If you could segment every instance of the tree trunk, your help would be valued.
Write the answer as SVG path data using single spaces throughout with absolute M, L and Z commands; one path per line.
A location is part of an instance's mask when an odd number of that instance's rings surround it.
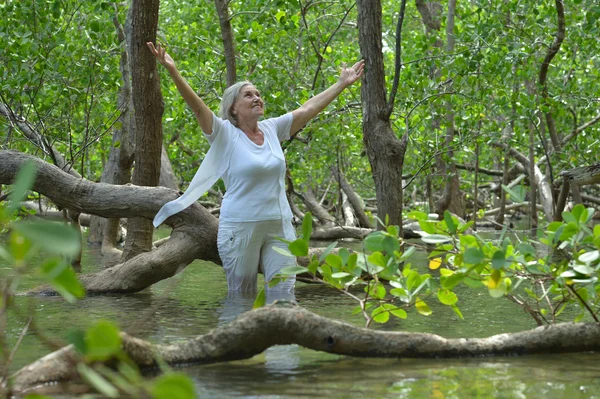
M 115 12 L 113 21 L 117 31 L 117 36 L 121 45 L 120 71 L 123 84 L 119 90 L 117 107 L 121 112 L 119 118 L 120 126 L 114 129 L 111 148 L 109 152 L 108 160 L 104 168 L 100 181 L 105 183 L 122 185 L 131 182 L 131 170 L 133 163 L 133 158 L 131 138 L 133 127 L 131 92 L 131 76 L 125 31 Z M 120 219 L 106 219 L 93 216 L 88 235 L 88 242 L 93 244 L 101 243 L 101 253 L 105 256 L 118 259 L 122 252 L 116 249 L 120 230 Z M 131 20 L 131 13 L 127 13 L 126 25 L 130 30 Z M 114 263 L 111 259 L 108 263 Z
M 196 203 L 185 210 L 167 219 L 166 223 L 173 228 L 170 240 L 155 251 L 142 253 L 122 263 L 100 272 L 81 276 L 81 280 L 88 293 L 131 293 L 140 291 L 159 281 L 172 276 L 196 259 L 204 259 L 220 264 L 216 243 L 218 221 L 204 208 Z M 107 218 L 127 218 L 136 217 L 152 220 L 164 203 L 178 197 L 177 192 L 163 187 L 143 187 L 132 185 L 111 185 L 103 183 L 95 183 L 73 177 L 35 157 L 12 151 L 0 151 L 0 184 L 11 184 L 16 174 L 24 162 L 31 160 L 38 166 L 36 180 L 32 189 L 48 197 L 58 206 Z M 41 287 L 34 292 L 54 293 L 53 288 Z
M 215 0 L 215 4 L 220 24 L 221 35 L 224 47 L 226 69 L 227 71 L 227 88 L 237 82 L 236 69 L 235 44 L 233 31 L 230 20 L 228 7 L 229 1 L 227 0 Z
M 402 172 L 405 151 L 406 147 L 396 136 L 391 126 L 389 115 L 385 112 L 387 108 L 386 99 L 385 76 L 382 47 L 382 9 L 380 0 L 358 0 L 358 18 L 359 42 L 362 55 L 365 61 L 365 71 L 361 88 L 363 112 L 363 140 L 372 171 L 376 191 L 377 203 L 377 212 L 380 219 L 384 221 L 389 219 L 389 224 L 402 226 L 402 201 L 403 197 Z
M 311 188 L 306 186 L 303 193 L 299 194 L 306 206 L 310 211 L 314 217 L 318 219 L 321 223 L 325 225 L 335 223 L 335 219 L 319 202 L 315 196 Z
M 156 65 L 156 59 L 148 49 L 146 43 L 150 41 L 156 43 L 156 33 L 158 20 L 159 0 L 132 0 L 131 10 L 132 32 L 128 40 L 128 46 L 131 56 L 132 94 L 135 119 L 134 135 L 135 139 L 135 161 L 132 183 L 139 186 L 157 186 L 160 178 L 160 165 L 162 146 L 162 116 L 164 107 Z M 134 218 L 128 221 L 128 232 L 123 253 L 123 260 L 128 260 L 137 255 L 151 250 L 153 228 L 151 220 Z
M 544 60 L 541 66 L 538 79 L 538 83 L 541 88 L 542 103 L 550 109 L 550 104 L 547 103 L 548 99 L 547 74 L 551 61 L 558 52 L 565 37 L 565 20 L 563 0 L 555 0 L 557 15 L 557 21 L 558 29 L 552 44 L 548 48 L 548 50 Z M 554 120 L 551 111 L 549 110 L 544 112 L 546 122 L 550 136 L 554 151 L 561 151 L 561 141 L 558 135 Z
M 332 166 L 331 168 L 334 175 L 344 193 L 346 194 L 358 220 L 360 227 L 369 228 L 373 228 L 372 224 L 370 220 L 366 214 L 364 210 L 364 204 L 362 200 L 358 194 L 357 194 L 341 172 L 338 167 Z
M 439 161 L 442 166 L 441 169 L 444 172 L 445 184 L 443 193 L 437 203 L 435 212 L 442 218 L 445 211 L 447 210 L 464 218 L 465 214 L 465 203 L 463 195 L 460 189 L 459 175 L 453 159 L 453 152 L 452 148 L 455 133 L 454 114 L 452 103 L 450 98 L 446 98 L 445 102 L 446 120 L 446 130 L 445 141 L 448 164 L 446 164 L 440 156 Z M 446 28 L 446 53 L 451 56 L 454 51 L 454 23 L 456 4 L 456 0 L 449 0 L 448 5 Z M 452 81 L 448 85 L 444 85 L 446 91 L 452 91 Z
M 600 325 L 596 323 L 564 323 L 541 327 L 516 333 L 506 333 L 483 338 L 466 338 L 448 339 L 435 334 L 371 330 L 320 316 L 290 303 L 281 302 L 244 313 L 231 323 L 189 340 L 168 345 L 150 343 L 121 332 L 123 353 L 142 369 L 158 367 L 158 359 L 170 365 L 206 364 L 250 358 L 261 353 L 271 346 L 295 344 L 314 350 L 348 356 L 390 358 L 443 358 L 520 355 L 596 351 L 600 350 Z M 76 379 L 73 361 L 79 357 L 73 346 L 69 345 L 40 359 L 18 371 L 14 376 L 14 390 L 19 391 L 38 385 Z

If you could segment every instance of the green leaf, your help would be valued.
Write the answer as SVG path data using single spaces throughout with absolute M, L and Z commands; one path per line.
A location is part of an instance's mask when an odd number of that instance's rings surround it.
M 377 251 L 383 251 L 384 249 L 383 241 L 387 234 L 381 231 L 377 231 L 369 234 L 363 241 L 364 246 L 367 250 L 372 252 Z
M 407 216 L 409 219 L 413 219 L 419 221 L 424 221 L 428 220 L 428 216 L 426 213 L 417 211 L 410 211 Z
M 175 373 L 173 374 L 168 374 L 160 377 L 153 385 L 151 389 L 151 394 L 154 399 L 196 399 L 196 394 L 193 382 L 188 376 L 180 373 Z
M 110 398 L 118 398 L 119 394 L 118 390 L 109 382 L 102 376 L 97 372 L 83 363 L 77 363 L 76 367 L 81 377 L 91 385 L 95 389 L 102 394 Z
M 310 270 L 306 267 L 300 266 L 296 265 L 298 266 L 291 266 L 285 267 L 280 270 L 280 273 L 284 275 L 289 276 L 305 273 L 309 271 Z
M 390 294 L 394 296 L 399 298 L 402 301 L 407 303 L 410 302 L 410 297 L 407 292 L 404 288 L 398 287 L 399 288 L 394 288 L 390 290 Z
M 455 305 L 453 305 L 451 306 L 454 312 L 458 315 L 460 319 L 464 320 L 464 318 L 461 312 L 457 306 Z
M 339 243 L 336 241 L 328 245 L 324 252 L 319 256 L 319 262 L 324 262 L 325 259 L 337 245 Z
M 387 263 L 385 256 L 380 252 L 375 252 L 368 256 L 368 261 L 373 264 L 379 266 L 384 267 L 388 264 Z
M 536 254 L 535 249 L 531 244 L 527 243 L 521 243 L 517 245 L 517 249 L 521 254 L 535 256 Z
M 453 292 L 449 290 L 439 290 L 437 293 L 438 298 L 441 303 L 445 305 L 451 306 L 456 304 L 458 300 L 457 295 Z
M 266 302 L 266 297 L 265 290 L 263 287 L 258 294 L 255 300 L 253 305 L 253 309 L 255 309 L 260 308 L 264 306 Z
M 368 285 L 364 288 L 365 292 L 370 296 L 377 299 L 383 299 L 385 296 L 387 291 L 386 290 L 382 283 L 371 281 L 370 281 Z
M 484 255 L 481 249 L 472 247 L 473 248 L 469 248 L 465 251 L 463 259 L 465 263 L 469 264 L 474 265 L 481 263 L 484 259 Z
M 374 321 L 378 323 L 385 323 L 389 320 L 390 316 L 390 313 L 382 306 L 378 307 L 372 311 L 371 316 L 373 320 Z
M 13 224 L 13 229 L 18 232 L 44 250 L 54 254 L 63 254 L 69 256 L 74 256 L 79 253 L 81 246 L 81 242 L 79 234 L 73 227 L 61 223 L 49 222 L 40 220 L 38 221 L 21 221 Z
M 307 256 L 308 254 L 308 242 L 301 238 L 300 239 L 296 239 L 296 240 L 289 244 L 289 248 L 292 254 L 296 256 Z
M 500 250 L 499 250 L 494 253 L 494 254 L 492 258 L 492 266 L 496 269 L 503 269 L 507 264 L 510 265 L 510 262 L 507 263 L 505 259 L 505 252 Z
M 294 256 L 291 252 L 284 248 L 277 246 L 274 245 L 272 248 L 274 251 L 282 255 L 290 257 L 294 257 Z
M 85 340 L 85 332 L 81 330 L 71 330 L 67 335 L 67 341 L 74 346 L 79 353 L 84 354 L 87 352 L 87 346 Z
M 25 199 L 28 191 L 34 184 L 36 175 L 37 167 L 34 161 L 28 161 L 21 166 L 21 167 L 15 178 L 12 190 L 8 198 L 9 202 L 6 211 L 8 215 L 12 215 L 13 212 L 20 207 L 20 203 Z
M 428 316 L 432 314 L 432 310 L 429 307 L 424 301 L 419 298 L 417 298 L 415 305 L 418 312 L 424 316 Z
M 341 257 L 335 254 L 330 254 L 325 258 L 325 262 L 331 266 L 341 270 L 342 267 L 342 261 Z
M 42 275 L 57 291 L 60 295 L 64 297 L 67 301 L 72 302 L 77 298 L 82 298 L 85 294 L 85 289 L 78 279 L 71 266 L 61 259 L 57 258 L 50 258 L 41 265 L 40 270 Z
M 450 212 L 446 210 L 445 212 L 444 210 L 444 219 L 450 233 L 454 235 L 456 232 L 456 226 L 454 222 L 453 218 Z
M 116 326 L 109 322 L 104 320 L 100 320 L 86 331 L 85 336 L 86 356 L 93 360 L 105 360 L 110 358 L 120 352 L 122 340 L 119 334 L 119 330 Z
M 439 244 L 448 242 L 452 241 L 452 237 L 438 234 L 429 234 L 429 235 L 422 237 L 421 238 L 422 241 L 429 244 Z
M 512 201 L 517 203 L 521 203 L 525 201 L 525 197 L 526 193 L 525 188 L 521 186 L 515 187 L 512 189 L 505 185 L 502 185 L 502 189 L 510 195 Z
M 308 242 L 312 233 L 312 223 L 313 225 L 312 214 L 309 212 L 307 212 L 304 217 L 302 225 L 302 234 L 303 234 L 302 238 L 306 241 Z

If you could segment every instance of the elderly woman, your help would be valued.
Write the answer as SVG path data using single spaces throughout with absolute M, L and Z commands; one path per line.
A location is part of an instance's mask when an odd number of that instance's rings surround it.
M 295 240 L 295 233 L 291 223 L 292 215 L 285 193 L 285 160 L 280 143 L 293 135 L 335 99 L 344 89 L 358 80 L 363 73 L 364 61 L 359 61 L 350 68 L 343 67 L 337 83 L 307 101 L 299 108 L 282 116 L 261 120 L 264 114 L 264 102 L 257 88 L 248 81 L 236 83 L 225 90 L 221 103 L 219 117 L 213 113 L 179 73 L 173 60 L 160 45 L 149 42 L 148 46 L 160 64 L 166 68 L 183 98 L 192 110 L 211 147 L 186 192 L 178 199 L 164 205 L 154 219 L 154 225 L 158 226 L 168 217 L 188 207 L 209 189 L 221 177 L 227 189 L 221 206 L 217 243 L 227 278 L 229 292 L 256 292 L 258 265 L 261 265 L 266 284 L 284 267 L 296 264 L 294 259 L 279 253 L 272 248 L 286 246 L 275 237 Z M 293 291 L 295 278 L 290 278 L 272 288 L 265 286 L 267 292 L 274 290 L 288 292 Z

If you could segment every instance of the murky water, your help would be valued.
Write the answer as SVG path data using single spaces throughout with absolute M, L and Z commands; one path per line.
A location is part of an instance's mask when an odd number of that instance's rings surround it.
M 600 354 L 583 354 L 464 359 L 358 359 L 317 352 L 292 345 L 271 348 L 249 360 L 191 367 L 182 370 L 194 379 L 200 398 L 296 398 L 317 397 L 342 398 L 600 398 Z M 38 328 L 51 338 L 64 341 L 70 330 L 86 328 L 99 319 L 111 320 L 129 333 L 156 343 L 169 343 L 193 337 L 225 323 L 241 311 L 251 307 L 252 299 L 228 298 L 224 274 L 221 268 L 211 263 L 195 262 L 178 275 L 143 292 L 131 295 L 89 297 L 70 305 L 58 297 L 17 297 L 17 304 L 35 317 Z M 429 301 L 434 313 L 427 318 L 410 311 L 407 320 L 396 320 L 378 328 L 383 329 L 434 333 L 447 337 L 482 337 L 504 332 L 514 332 L 535 327 L 533 321 L 515 305 L 505 299 L 495 300 L 485 293 L 459 292 L 459 305 L 465 317 L 462 321 L 449 309 Z M 362 325 L 362 317 L 349 314 L 355 305 L 349 298 L 323 287 L 298 283 L 295 295 L 300 305 L 318 314 Z M 37 359 L 49 351 L 29 332 L 25 337 L 10 369 L 15 370 Z M 23 320 L 12 314 L 6 328 L 11 345 L 15 342 L 24 324 Z M 91 251 L 83 261 L 88 265 L 95 264 L 95 255 Z M 84 266 L 83 273 L 92 271 L 92 266 Z

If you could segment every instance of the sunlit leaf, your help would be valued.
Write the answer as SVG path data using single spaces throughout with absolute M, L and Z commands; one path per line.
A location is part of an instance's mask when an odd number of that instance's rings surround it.
M 438 298 L 440 302 L 441 303 L 449 306 L 454 305 L 457 303 L 458 299 L 457 295 L 452 291 L 448 290 L 439 290 L 437 293 Z
M 422 237 L 421 238 L 422 241 L 429 244 L 439 244 L 448 242 L 452 241 L 452 238 L 448 236 L 437 234 L 429 234 L 429 235 Z
M 371 316 L 373 320 L 374 321 L 378 323 L 386 323 L 389 319 L 390 318 L 390 314 L 384 307 L 380 306 L 381 307 L 378 307 L 372 311 Z
M 442 259 L 438 257 L 438 258 L 431 259 L 429 262 L 429 267 L 431 270 L 435 270 L 439 268 L 440 267 L 442 263 Z
M 169 374 L 159 377 L 154 383 L 151 389 L 151 394 L 154 399 L 196 399 L 196 394 L 194 385 L 190 377 L 186 375 L 178 373 L 173 374 Z
M 262 289 L 261 289 L 256 298 L 253 305 L 253 309 L 256 309 L 264 306 L 266 302 L 266 296 L 264 288 Z
M 429 307 L 424 301 L 419 298 L 417 298 L 415 305 L 418 312 L 424 316 L 428 316 L 432 314 L 432 310 Z
M 451 306 L 454 312 L 458 315 L 460 319 L 464 320 L 464 318 L 461 311 L 459 309 L 456 305 L 453 305 Z
M 596 261 L 599 257 L 600 259 L 600 251 L 596 250 L 594 250 L 580 255 L 578 259 L 581 262 L 586 263 L 590 263 Z

